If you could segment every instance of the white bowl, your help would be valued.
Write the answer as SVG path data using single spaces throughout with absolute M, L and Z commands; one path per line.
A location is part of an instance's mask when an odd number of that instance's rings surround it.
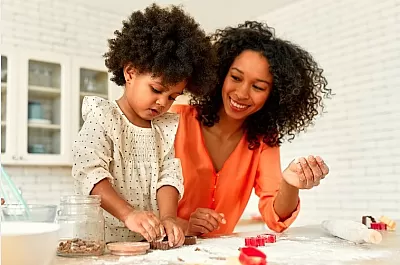
M 57 246 L 59 239 L 59 235 L 58 233 L 60 228 L 58 224 L 52 223 L 26 222 L 1 222 L 1 265 L 50 265 L 56 255 Z

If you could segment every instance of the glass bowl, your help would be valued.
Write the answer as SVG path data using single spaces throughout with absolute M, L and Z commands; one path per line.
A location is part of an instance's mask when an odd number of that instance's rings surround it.
M 53 223 L 55 222 L 57 211 L 57 205 L 28 204 L 27 205 L 27 212 L 23 205 L 19 204 L 5 204 L 1 206 L 2 213 L 1 217 L 2 221 L 21 221 Z

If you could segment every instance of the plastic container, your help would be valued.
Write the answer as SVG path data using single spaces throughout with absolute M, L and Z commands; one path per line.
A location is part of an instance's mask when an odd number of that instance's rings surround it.
M 103 211 L 100 205 L 101 203 L 101 197 L 95 195 L 85 196 L 75 195 L 62 197 L 60 203 L 60 209 L 57 216 L 57 222 L 60 226 L 60 241 L 57 250 L 57 255 L 62 256 L 98 256 L 104 254 L 105 244 L 105 232 Z

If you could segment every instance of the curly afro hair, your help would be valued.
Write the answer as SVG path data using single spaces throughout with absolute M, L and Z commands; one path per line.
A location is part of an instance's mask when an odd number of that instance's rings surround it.
M 140 73 L 150 73 L 156 77 L 162 77 L 164 85 L 173 85 L 182 81 L 187 80 L 186 92 L 196 95 L 201 95 L 208 91 L 215 86 L 217 78 L 215 71 L 216 57 L 210 39 L 194 20 L 180 8 L 172 5 L 168 8 L 163 8 L 153 3 L 142 12 L 138 11 L 132 13 L 128 20 L 123 21 L 122 31 L 115 30 L 115 38 L 108 40 L 110 50 L 104 54 L 106 67 L 114 74 L 111 80 L 121 87 L 125 84 L 123 69 L 125 65 L 130 64 Z
M 323 96 L 329 98 L 332 94 L 330 89 L 326 88 L 327 83 L 322 71 L 309 53 L 298 46 L 274 36 L 274 29 L 263 23 L 252 21 L 247 21 L 235 28 L 229 27 L 222 30 L 217 30 L 212 37 L 213 45 L 219 57 L 217 74 L 218 73 L 217 87 L 202 97 L 193 97 L 190 104 L 195 106 L 198 114 L 197 119 L 205 126 L 212 126 L 219 121 L 219 112 L 222 106 L 222 87 L 226 76 L 235 58 L 247 49 L 261 53 L 268 61 L 270 66 L 269 70 L 273 77 L 273 85 L 271 93 L 263 107 L 257 112 L 249 116 L 244 123 L 244 128 L 249 145 L 249 149 L 255 149 L 259 147 L 261 141 L 271 147 L 279 146 L 287 136 L 289 141 L 293 140 L 296 134 L 304 130 L 312 123 L 313 119 L 324 107 L 322 100 Z

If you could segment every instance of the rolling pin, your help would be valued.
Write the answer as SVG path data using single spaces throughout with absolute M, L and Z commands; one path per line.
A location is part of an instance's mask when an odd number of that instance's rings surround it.
M 382 235 L 378 231 L 370 229 L 366 226 L 364 224 L 353 221 L 347 220 L 326 220 L 321 223 L 322 228 L 329 233 L 334 236 L 356 243 L 368 243 L 379 244 L 382 240 Z

